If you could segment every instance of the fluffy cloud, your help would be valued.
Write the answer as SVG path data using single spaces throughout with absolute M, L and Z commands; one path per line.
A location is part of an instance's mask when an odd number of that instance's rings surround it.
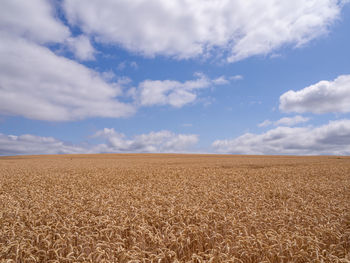
M 223 76 L 212 80 L 206 77 L 205 75 L 197 73 L 198 78 L 194 80 L 182 82 L 171 80 L 147 80 L 140 83 L 134 95 L 136 99 L 141 106 L 166 105 L 170 105 L 174 107 L 181 107 L 192 102 L 196 100 L 198 90 L 206 88 L 217 85 L 224 85 L 230 83 Z
M 194 0 L 189 1 L 147 0 L 132 1 L 124 0 L 115 1 L 105 0 L 65 0 L 63 6 L 70 25 L 78 25 L 85 33 L 94 36 L 97 41 L 121 45 L 129 50 L 151 56 L 159 54 L 179 58 L 186 58 L 207 55 L 214 49 L 226 54 L 227 60 L 231 62 L 240 60 L 255 55 L 270 53 L 282 46 L 288 44 L 298 47 L 327 32 L 329 27 L 339 16 L 341 8 L 346 1 L 324 0 L 300 0 L 290 1 L 260 0 L 248 1 L 242 0 L 230 1 L 214 0 L 210 1 Z
M 298 91 L 291 90 L 281 95 L 279 109 L 285 112 L 299 112 L 297 113 L 310 112 L 319 114 L 326 113 L 345 113 L 350 112 L 350 75 L 342 75 L 331 81 L 322 81 Z
M 106 139 L 107 143 L 99 146 L 99 151 L 102 152 L 183 152 L 190 149 L 192 146 L 198 142 L 198 136 L 193 134 L 176 134 L 166 130 L 157 132 L 153 132 L 146 134 L 136 135 L 131 139 L 127 139 L 125 135 L 117 132 L 113 129 L 104 128 L 106 129 L 97 132 L 95 137 L 101 137 Z
M 27 40 L 6 34 L 0 34 L 1 41 L 0 46 L 0 113 L 11 115 L 19 115 L 32 119 L 56 121 L 62 121 L 80 119 L 91 117 L 117 117 L 128 116 L 134 112 L 134 107 L 120 102 L 115 98 L 121 93 L 121 89 L 118 84 L 108 83 L 96 72 L 78 63 L 63 57 L 58 56 L 47 48 L 36 44 Z
M 304 123 L 310 120 L 310 118 L 305 117 L 298 115 L 297 116 L 291 117 L 285 117 L 273 122 L 269 120 L 267 120 L 257 125 L 260 127 L 265 127 L 270 125 L 273 124 L 276 126 L 293 126 L 299 123 Z
M 81 36 L 73 38 L 69 38 L 66 40 L 68 48 L 74 53 L 75 57 L 82 61 L 89 60 L 94 60 L 94 56 L 95 50 L 91 44 L 90 39 L 85 36 L 81 35 Z
M 21 36 L 40 43 L 57 42 L 62 42 L 70 36 L 70 31 L 59 19 L 54 16 L 55 12 L 49 1 L 43 0 L 33 0 L 29 1 L 23 0 L 1 0 L 0 21 L 0 30 L 10 32 L 19 36 Z
M 51 137 L 43 137 L 31 135 L 28 134 L 19 136 L 9 135 L 0 134 L 0 155 L 25 155 L 29 154 L 33 155 L 38 154 L 61 154 L 84 153 L 89 153 L 89 150 L 83 147 L 76 146 L 68 144 Z
M 247 154 L 273 154 L 312 155 L 327 154 L 334 155 L 350 155 L 350 120 L 340 120 L 338 121 L 332 121 L 325 125 L 318 127 L 278 127 L 270 130 L 262 134 L 255 134 L 247 133 L 241 136 L 231 140 L 217 140 L 212 145 L 215 150 L 220 153 Z
M 0 114 L 24 116 L 31 119 L 55 121 L 66 121 L 94 117 L 121 117 L 130 115 L 135 111 L 134 106 L 119 102 L 116 97 L 121 94 L 120 84 L 107 82 L 102 75 L 74 61 L 57 55 L 43 44 L 57 43 L 61 45 L 68 44 L 80 59 L 86 59 L 91 57 L 93 51 L 86 37 L 71 38 L 69 29 L 55 17 L 51 1 L 37 0 L 32 1 L 6 0 L 1 2 L 0 21 Z

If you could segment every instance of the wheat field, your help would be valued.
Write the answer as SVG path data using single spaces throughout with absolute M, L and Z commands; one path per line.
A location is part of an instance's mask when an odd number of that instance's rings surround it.
M 235 156 L 223 155 L 116 154 L 94 155 L 26 156 L 0 157 L 0 262 L 350 262 L 350 158 L 342 157 Z

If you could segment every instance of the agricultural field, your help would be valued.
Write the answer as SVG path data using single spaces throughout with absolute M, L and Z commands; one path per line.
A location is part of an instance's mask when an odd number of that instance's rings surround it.
M 26 156 L 0 157 L 0 262 L 350 262 L 350 158 L 325 156 L 318 157 L 263 156 L 195 155 L 155 154 L 101 154 L 95 155 Z

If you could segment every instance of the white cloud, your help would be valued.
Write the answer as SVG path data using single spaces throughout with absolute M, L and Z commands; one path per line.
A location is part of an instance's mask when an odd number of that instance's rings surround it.
M 236 75 L 232 76 L 228 79 L 233 80 L 242 80 L 243 78 L 243 76 L 241 75 Z
M 198 136 L 192 134 L 188 135 L 184 134 L 175 134 L 169 131 L 152 132 L 148 134 L 135 135 L 132 139 L 127 139 L 125 135 L 117 132 L 113 129 L 104 128 L 106 129 L 100 131 L 96 133 L 95 137 L 102 137 L 107 139 L 107 144 L 99 146 L 100 151 L 105 152 L 182 152 L 189 149 L 192 146 L 198 142 Z
M 6 0 L 1 2 L 0 21 L 0 114 L 21 116 L 32 119 L 54 121 L 66 121 L 94 117 L 121 117 L 128 116 L 135 111 L 134 106 L 119 102 L 117 96 L 121 95 L 122 91 L 119 83 L 112 83 L 105 79 L 106 74 L 101 74 L 88 68 L 81 64 L 56 54 L 43 44 L 58 44 L 59 48 L 68 46 L 80 60 L 92 59 L 94 50 L 86 36 L 72 37 L 70 31 L 56 16 L 52 1 L 36 0 L 31 1 L 17 0 Z
M 118 133 L 113 129 L 106 128 L 98 132 L 92 137 L 98 137 L 104 139 L 105 143 L 95 145 L 87 143 L 80 145 L 75 145 L 67 143 L 51 137 L 43 137 L 27 134 L 18 136 L 12 135 L 5 135 L 0 133 L 0 155 L 25 155 L 48 154 L 67 154 L 90 153 L 109 153 L 132 152 L 147 152 L 151 153 L 182 152 L 190 151 L 193 146 L 198 142 L 198 136 L 193 134 L 176 134 L 166 130 L 157 132 L 152 132 L 145 134 L 137 135 L 129 139 L 124 134 Z
M 274 123 L 273 122 L 269 120 L 267 120 L 263 121 L 263 122 L 258 124 L 258 127 L 265 127 L 270 125 Z
M 55 11 L 50 3 L 52 1 L 40 0 L 32 0 L 28 1 L 24 0 L 1 0 L 0 19 L 0 31 L 6 31 L 16 35 L 21 36 L 40 43 L 57 42 L 62 42 L 70 36 L 70 31 L 59 19 L 55 17 Z
M 280 96 L 280 102 L 279 109 L 285 112 L 294 112 L 301 113 L 308 112 L 320 114 L 325 113 L 346 113 L 350 112 L 350 75 L 342 75 L 331 81 L 322 81 L 298 91 L 291 90 Z
M 325 125 L 318 127 L 278 127 L 261 134 L 256 134 L 248 133 L 231 140 L 218 140 L 213 143 L 212 146 L 217 152 L 222 153 L 245 154 L 278 154 L 305 155 L 317 155 L 321 154 L 340 155 L 350 155 L 350 120 L 339 120 L 337 121 L 332 121 Z
M 266 120 L 258 125 L 258 127 L 264 127 L 274 124 L 272 125 L 279 126 L 279 125 L 286 126 L 293 126 L 300 123 L 304 123 L 309 121 L 311 119 L 306 117 L 305 117 L 298 115 L 297 116 L 291 117 L 285 117 L 273 122 L 269 120 Z
M 198 136 L 193 134 L 176 134 L 166 130 L 157 132 L 151 132 L 147 134 L 143 134 L 134 136 L 133 138 L 129 139 L 123 134 L 117 132 L 113 129 L 105 128 L 106 129 L 97 132 L 95 137 L 101 137 L 106 139 L 108 143 L 99 146 L 99 151 L 104 152 L 183 152 L 189 149 L 198 142 Z
M 286 126 L 293 126 L 300 123 L 304 123 L 309 121 L 310 119 L 310 118 L 297 115 L 298 116 L 290 117 L 286 117 L 282 118 L 279 120 L 274 122 L 274 125 L 277 126 L 281 125 Z
M 214 0 L 210 1 L 194 0 L 189 1 L 147 0 L 132 1 L 124 0 L 115 1 L 105 0 L 65 0 L 63 5 L 70 24 L 79 26 L 85 33 L 95 37 L 97 41 L 121 45 L 129 50 L 141 53 L 147 56 L 164 55 L 179 58 L 187 58 L 199 56 L 207 56 L 215 49 L 227 55 L 227 61 L 234 62 L 255 55 L 272 53 L 282 46 L 287 44 L 298 47 L 327 32 L 331 24 L 339 17 L 341 8 L 345 1 L 325 0 L 305 0 L 283 1 L 268 0 L 262 1 L 257 0 L 249 1 L 242 0 L 230 1 Z
M 222 85 L 229 84 L 229 81 L 223 76 L 219 76 L 221 77 L 212 80 L 212 83 L 215 85 Z
M 216 85 L 223 85 L 229 83 L 223 76 L 216 79 L 211 80 L 201 73 L 194 74 L 199 78 L 193 80 L 182 82 L 171 80 L 146 80 L 140 83 L 136 91 L 136 97 L 139 102 L 140 106 L 166 105 L 170 105 L 178 108 L 195 101 L 197 97 L 198 90 L 210 87 Z
M 84 153 L 89 153 L 89 150 L 83 147 L 71 145 L 51 137 L 43 137 L 31 135 L 27 134 L 18 136 L 0 134 L 0 155 L 25 155 L 32 154 L 30 155 L 40 154 L 61 154 Z
M 135 110 L 133 106 L 119 102 L 116 97 L 121 94 L 121 89 L 119 84 L 106 82 L 100 74 L 78 63 L 63 57 L 58 56 L 47 48 L 21 38 L 4 33 L 0 33 L 1 40 L 0 45 L 0 114 L 17 115 L 32 119 L 55 121 L 63 121 L 87 118 L 88 117 L 121 117 L 131 115 Z
M 95 50 L 90 41 L 88 37 L 81 35 L 82 36 L 68 38 L 66 42 L 69 49 L 74 53 L 75 57 L 82 61 L 90 60 L 94 60 L 95 59 L 94 55 L 96 51 Z

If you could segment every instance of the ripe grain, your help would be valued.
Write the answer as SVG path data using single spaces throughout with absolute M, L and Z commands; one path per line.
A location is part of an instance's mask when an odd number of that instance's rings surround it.
M 350 262 L 350 158 L 342 157 L 231 156 L 219 155 L 101 154 L 97 155 L 28 156 L 0 158 L 0 262 Z

